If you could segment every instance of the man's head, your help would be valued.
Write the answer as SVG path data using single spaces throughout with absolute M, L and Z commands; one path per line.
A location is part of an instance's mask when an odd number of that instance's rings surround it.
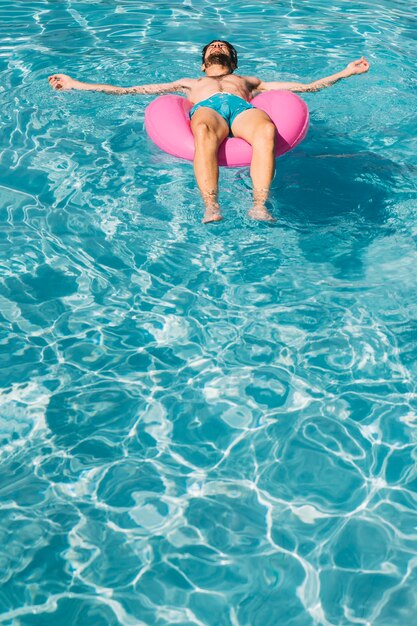
M 221 65 L 228 68 L 232 72 L 237 68 L 238 64 L 237 53 L 234 47 L 229 42 L 221 40 L 213 40 L 202 49 L 202 70 L 204 71 L 211 65 Z

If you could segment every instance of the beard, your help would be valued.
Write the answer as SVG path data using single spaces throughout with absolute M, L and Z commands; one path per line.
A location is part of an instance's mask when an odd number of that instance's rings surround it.
M 209 54 L 205 61 L 205 66 L 208 67 L 212 65 L 220 65 L 226 67 L 232 72 L 232 65 L 230 57 L 226 54 L 219 52 L 215 52 L 210 54 Z

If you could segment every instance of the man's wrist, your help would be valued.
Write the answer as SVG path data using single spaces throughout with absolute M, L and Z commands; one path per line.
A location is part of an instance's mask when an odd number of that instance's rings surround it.
M 73 79 L 72 80 L 70 84 L 70 89 L 74 89 L 79 90 L 84 88 L 84 83 L 80 81 Z

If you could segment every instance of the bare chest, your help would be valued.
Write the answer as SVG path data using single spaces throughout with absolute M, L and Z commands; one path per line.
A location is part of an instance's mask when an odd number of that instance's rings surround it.
M 250 92 L 246 82 L 242 77 L 227 75 L 228 76 L 217 77 L 205 77 L 197 80 L 194 85 L 189 95 L 190 100 L 195 103 L 207 98 L 216 93 L 221 92 L 228 92 L 240 96 L 246 100 L 250 99 Z

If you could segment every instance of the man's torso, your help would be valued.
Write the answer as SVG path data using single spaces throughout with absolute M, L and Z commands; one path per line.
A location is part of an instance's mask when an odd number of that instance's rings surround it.
M 204 77 L 197 79 L 187 79 L 184 84 L 188 99 L 194 104 L 202 101 L 217 93 L 226 92 L 237 96 L 248 102 L 252 99 L 254 90 L 258 81 L 252 77 L 244 77 L 230 74 L 216 78 L 214 77 Z

